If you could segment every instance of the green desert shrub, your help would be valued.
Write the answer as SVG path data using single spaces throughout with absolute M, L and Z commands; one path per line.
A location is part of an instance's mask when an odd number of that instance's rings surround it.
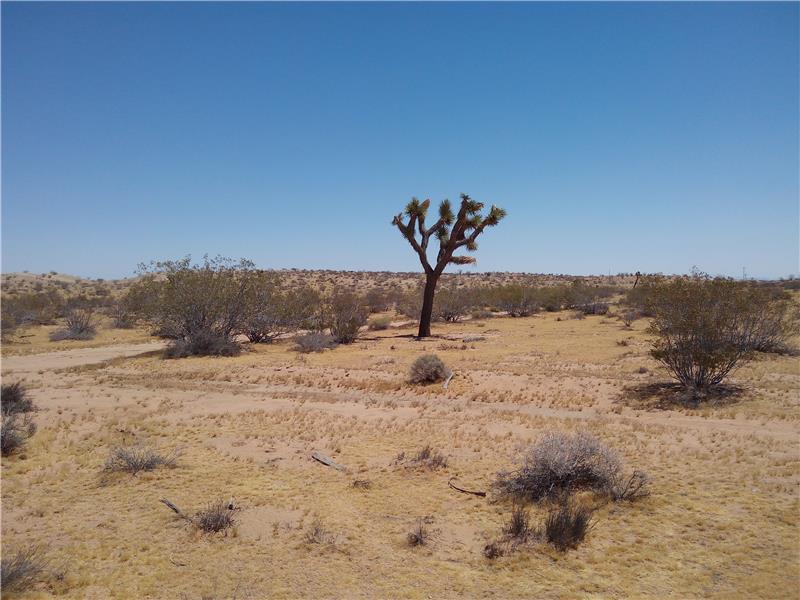
M 271 342 L 277 338 L 305 327 L 316 314 L 321 301 L 319 294 L 314 290 L 306 286 L 296 287 L 288 287 L 278 274 L 264 272 L 260 272 L 255 275 L 246 300 L 247 308 L 241 331 L 253 343 Z
M 539 289 L 530 286 L 520 285 L 505 285 L 492 288 L 489 297 L 491 304 L 500 310 L 505 312 L 512 317 L 524 317 L 529 316 L 539 310 L 541 303 Z
M 392 301 L 389 294 L 379 289 L 372 288 L 364 295 L 364 302 L 368 308 L 370 313 L 378 313 L 387 311 L 390 308 Z
M 656 288 L 667 281 L 662 275 L 656 274 L 642 275 L 635 286 L 625 291 L 622 301 L 622 304 L 641 316 L 646 317 L 652 317 L 650 311 L 652 300 L 652 294 Z
M 366 324 L 369 312 L 361 297 L 349 293 L 337 293 L 330 299 L 330 331 L 336 343 L 347 344 L 354 342 L 357 338 L 361 327 Z
M 436 293 L 434 297 L 433 314 L 433 319 L 448 322 L 458 322 L 464 318 L 476 304 L 475 292 L 465 287 L 447 286 L 442 286 Z
M 700 399 L 724 381 L 731 371 L 752 358 L 754 352 L 787 347 L 798 325 L 797 310 L 791 300 L 769 288 L 753 283 L 720 278 L 712 278 L 697 274 L 690 277 L 682 277 L 653 287 L 648 302 L 648 310 L 653 316 L 649 330 L 654 337 L 651 353 L 691 394 L 694 399 Z
M 211 260 L 206 256 L 201 264 L 193 264 L 190 257 L 175 261 L 156 262 L 140 268 L 143 278 L 136 285 L 135 295 L 138 299 L 141 312 L 160 336 L 173 341 L 168 356 L 212 355 L 229 356 L 238 353 L 235 335 L 243 330 L 248 308 L 247 300 L 255 283 L 253 264 L 245 259 L 238 262 L 219 257 Z
M 236 356 L 241 353 L 241 347 L 233 338 L 206 331 L 201 332 L 197 331 L 189 338 L 173 340 L 164 351 L 165 358 L 171 359 L 184 358 L 192 356 Z
M 45 325 L 54 323 L 57 318 L 63 315 L 65 308 L 65 298 L 56 290 L 51 288 L 38 292 L 29 292 L 18 294 L 10 294 L 4 291 L 2 303 L 0 303 L 0 309 L 2 313 L 2 325 L 3 333 L 7 335 L 12 333 L 19 327 L 24 327 L 30 325 Z

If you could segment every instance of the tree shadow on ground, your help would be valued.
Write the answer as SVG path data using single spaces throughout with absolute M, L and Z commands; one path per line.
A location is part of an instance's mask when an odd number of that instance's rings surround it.
M 625 387 L 615 403 L 632 408 L 650 410 L 668 410 L 678 408 L 689 408 L 694 409 L 706 406 L 722 407 L 738 403 L 745 390 L 739 386 L 731 384 L 718 385 L 706 394 L 698 395 L 689 390 L 680 383 L 670 382 L 655 382 L 638 384 Z

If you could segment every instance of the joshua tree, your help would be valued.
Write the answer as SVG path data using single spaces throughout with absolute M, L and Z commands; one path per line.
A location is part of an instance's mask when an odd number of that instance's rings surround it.
M 487 226 L 495 226 L 507 214 L 504 210 L 493 205 L 485 217 L 480 212 L 484 207 L 483 203 L 472 200 L 467 194 L 461 194 L 461 202 L 458 214 L 454 215 L 449 200 L 443 200 L 439 207 L 439 219 L 427 229 L 425 225 L 425 219 L 430 203 L 429 198 L 422 202 L 414 197 L 407 205 L 404 212 L 394 217 L 392 224 L 396 226 L 417 253 L 426 275 L 426 279 L 419 325 L 418 337 L 430 337 L 430 326 L 436 286 L 441 275 L 448 264 L 462 265 L 476 263 L 475 258 L 464 255 L 453 256 L 455 251 L 463 247 L 469 252 L 477 249 L 476 239 Z M 427 249 L 431 235 L 439 240 L 439 249 L 434 267 L 428 262 Z

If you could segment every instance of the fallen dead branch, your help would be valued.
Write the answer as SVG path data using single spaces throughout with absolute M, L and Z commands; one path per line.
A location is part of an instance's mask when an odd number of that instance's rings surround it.
M 448 389 L 449 382 L 450 382 L 454 375 L 454 372 L 451 371 L 447 377 L 443 384 L 443 387 L 444 389 Z
M 340 471 L 345 471 L 347 470 L 345 466 L 337 463 L 327 456 L 317 451 L 313 451 L 311 455 L 312 458 L 320 463 L 333 468 Z
M 448 485 L 453 489 L 460 492 L 477 496 L 482 497 L 486 496 L 486 491 L 474 491 L 465 489 L 457 486 L 453 483 L 454 477 L 449 480 Z
M 192 518 L 186 514 L 172 502 L 165 498 L 161 498 L 160 501 L 182 518 L 190 522 L 194 522 Z

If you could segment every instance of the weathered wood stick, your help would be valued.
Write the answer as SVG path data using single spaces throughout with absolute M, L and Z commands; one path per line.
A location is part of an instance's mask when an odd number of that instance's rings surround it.
M 449 480 L 448 484 L 451 488 L 463 493 L 484 497 L 486 496 L 486 492 L 482 491 L 473 491 L 461 488 L 453 484 L 454 477 Z
M 187 515 L 172 502 L 165 498 L 161 498 L 160 501 L 177 514 L 182 518 L 188 521 L 192 522 L 192 518 Z
M 448 389 L 448 386 L 451 379 L 452 379 L 454 375 L 455 374 L 451 371 L 444 383 L 443 386 L 444 389 Z
M 317 451 L 313 451 L 311 455 L 313 459 L 327 466 L 331 467 L 340 471 L 345 471 L 347 470 L 345 466 L 337 463 L 327 456 Z

